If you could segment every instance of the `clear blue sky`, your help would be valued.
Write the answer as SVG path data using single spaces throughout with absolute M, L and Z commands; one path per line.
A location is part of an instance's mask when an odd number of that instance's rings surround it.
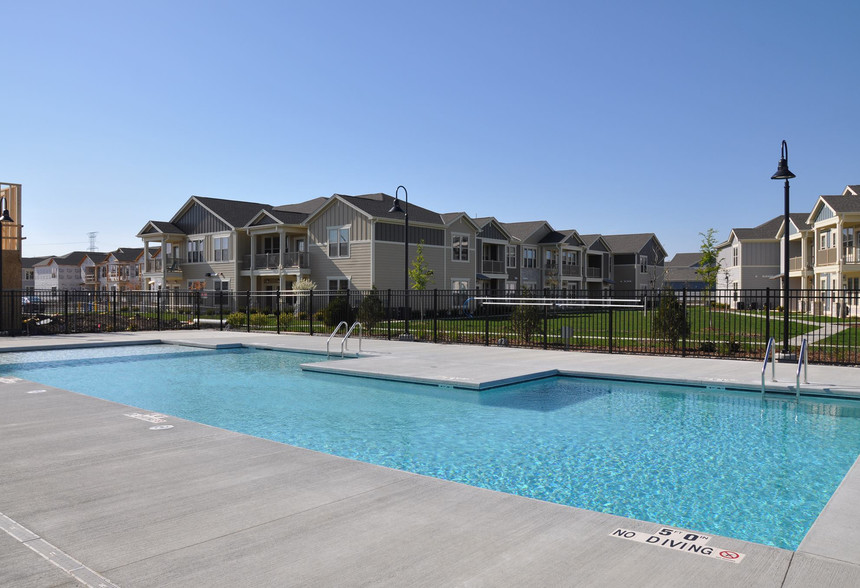
M 846 185 L 860 183 L 860 50 L 857 43 L 860 2 L 723 0 L 719 2 L 664 1 L 456 2 L 441 1 L 263 2 L 258 1 L 24 2 L 1 0 L 0 64 L 2 68 L 0 181 L 23 183 L 24 256 L 59 254 L 88 247 L 87 232 L 98 231 L 99 250 L 141 245 L 135 235 L 147 220 L 168 220 L 191 194 L 281 204 L 333 194 L 390 193 L 401 183 L 408 188 L 410 202 L 441 212 L 462 211 L 507 222 L 546 219 L 556 228 L 591 233 L 655 232 L 670 254 L 699 250 L 701 232 L 712 226 L 723 240 L 732 228 L 754 226 L 783 213 L 782 183 L 768 179 L 776 171 L 782 139 L 789 141 L 793 212 L 810 211 L 818 194 L 840 193 Z

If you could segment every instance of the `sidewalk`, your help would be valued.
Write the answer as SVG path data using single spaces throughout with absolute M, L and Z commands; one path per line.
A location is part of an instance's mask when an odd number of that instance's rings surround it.
M 622 539 L 611 534 L 618 529 L 654 534 L 661 526 L 505 494 L 339 458 L 169 417 L 172 429 L 152 429 L 154 424 L 125 416 L 131 408 L 25 381 L 0 380 L 0 514 L 0 586 L 75 586 L 81 583 L 131 586 L 538 585 L 597 586 L 860 586 L 860 501 L 860 470 L 856 463 L 796 553 L 719 536 L 710 543 L 746 556 L 734 563 Z M 612 355 L 364 340 L 360 359 L 321 364 L 337 371 L 422 381 L 439 381 L 480 388 L 551 372 L 694 381 L 705 385 L 761 389 L 761 365 L 756 362 Z M 326 337 L 193 331 L 0 339 L 0 349 L 131 344 L 164 340 L 210 346 L 250 345 L 325 353 Z M 860 393 L 860 369 L 810 366 L 810 390 Z M 775 391 L 794 387 L 794 366 L 778 364 Z M 33 551 L 37 547 L 58 565 Z

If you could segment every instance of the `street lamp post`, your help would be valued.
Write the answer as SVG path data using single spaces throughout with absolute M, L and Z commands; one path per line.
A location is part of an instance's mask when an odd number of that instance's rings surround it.
M 15 223 L 14 222 L 9 213 L 7 206 L 7 199 L 5 196 L 0 198 L 0 210 L 2 210 L 2 216 L 0 216 L 0 330 L 5 330 L 6 322 L 3 302 L 3 224 L 8 223 Z
M 788 169 L 788 151 L 787 142 L 783 140 L 781 146 L 781 156 L 776 173 L 770 178 L 775 180 L 784 179 L 784 224 L 783 237 L 784 241 L 783 260 L 783 278 L 782 282 L 783 290 L 782 294 L 783 306 L 783 358 L 787 360 L 790 354 L 789 347 L 789 245 L 789 228 L 790 224 L 789 201 L 789 179 L 797 177 Z
M 408 192 L 404 186 L 399 185 L 395 192 L 395 199 L 392 207 L 388 213 L 402 213 L 404 217 L 404 286 L 405 308 L 404 312 L 405 328 L 405 333 L 409 335 L 409 316 L 410 312 L 409 297 L 408 270 L 409 225 L 408 220 Z M 405 197 L 405 208 L 401 207 L 398 196 L 401 189 L 403 189 Z

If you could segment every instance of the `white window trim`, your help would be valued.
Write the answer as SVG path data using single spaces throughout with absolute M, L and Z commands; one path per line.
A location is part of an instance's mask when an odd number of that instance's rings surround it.
M 351 225 L 342 225 L 334 226 L 334 225 L 326 228 L 326 250 L 327 254 L 330 259 L 346 259 L 350 258 L 352 249 L 351 246 L 352 242 L 351 229 Z M 347 255 L 340 255 L 340 231 L 345 229 L 347 232 L 347 238 L 346 242 L 347 248 Z M 338 240 L 337 243 L 337 255 L 331 255 L 331 243 L 330 239 L 332 230 L 337 231 Z
M 531 247 L 522 247 L 522 269 L 534 269 L 538 267 L 537 248 Z M 526 252 L 530 252 L 534 253 L 534 257 L 530 258 L 534 261 L 534 265 L 529 266 L 526 262 L 527 260 L 526 256 Z
M 469 262 L 471 259 L 471 252 L 470 254 L 471 242 L 470 236 L 468 233 L 452 232 L 451 235 L 451 252 L 452 250 L 451 260 L 455 262 Z M 461 253 L 461 259 L 455 258 L 455 253 L 454 242 L 456 237 L 460 237 L 460 246 L 459 250 Z M 466 243 L 465 252 L 466 259 L 462 259 L 462 253 L 463 249 L 462 244 L 464 238 Z
M 517 247 L 516 245 L 506 245 L 505 253 L 506 259 L 506 269 L 512 269 L 517 267 L 516 263 L 518 258 Z M 513 260 L 513 266 L 509 263 L 512 258 Z M 510 251 L 512 248 L 513 254 L 511 255 Z
M 457 291 L 467 290 L 471 289 L 471 280 L 467 278 L 451 278 L 450 281 L 452 290 Z M 465 288 L 455 288 L 456 283 L 465 283 Z
M 217 263 L 228 262 L 232 261 L 232 239 L 230 233 L 226 233 L 224 234 L 220 234 L 212 235 L 212 260 Z M 218 260 L 214 259 L 217 257 L 216 251 L 224 251 L 221 249 L 216 249 L 216 239 L 227 238 L 227 246 L 226 250 L 227 254 L 227 259 L 222 259 Z
M 345 280 L 347 281 L 347 290 L 353 289 L 353 284 L 350 276 L 339 275 L 335 276 L 326 276 L 326 289 L 330 291 L 329 284 L 332 281 L 337 281 L 339 282 Z M 337 289 L 340 290 L 340 288 Z

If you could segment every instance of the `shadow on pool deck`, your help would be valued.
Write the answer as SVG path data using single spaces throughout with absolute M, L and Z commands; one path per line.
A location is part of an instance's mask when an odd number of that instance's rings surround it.
M 127 416 L 137 411 L 125 406 L 33 383 L 0 379 L 0 514 L 0 586 L 51 586 L 98 585 L 100 575 L 119 586 L 410 585 L 750 586 L 860 586 L 860 472 L 856 463 L 796 553 L 718 536 L 708 544 L 745 555 L 738 563 L 626 540 L 611 535 L 617 528 L 653 533 L 661 526 L 490 491 L 339 458 L 169 417 L 170 429 L 152 429 L 156 424 Z M 760 386 L 760 365 L 750 362 L 571 353 L 365 340 L 361 360 L 324 364 L 332 368 L 424 381 L 431 379 L 473 387 L 555 371 L 678 379 L 719 386 Z M 89 345 L 167 340 L 209 345 L 234 343 L 324 352 L 325 337 L 193 332 L 3 339 L 0 349 L 52 345 Z M 810 366 L 811 387 L 852 390 L 860 374 L 857 369 Z M 777 376 L 793 386 L 793 374 L 779 366 Z M 55 564 L 33 551 L 40 548 Z

